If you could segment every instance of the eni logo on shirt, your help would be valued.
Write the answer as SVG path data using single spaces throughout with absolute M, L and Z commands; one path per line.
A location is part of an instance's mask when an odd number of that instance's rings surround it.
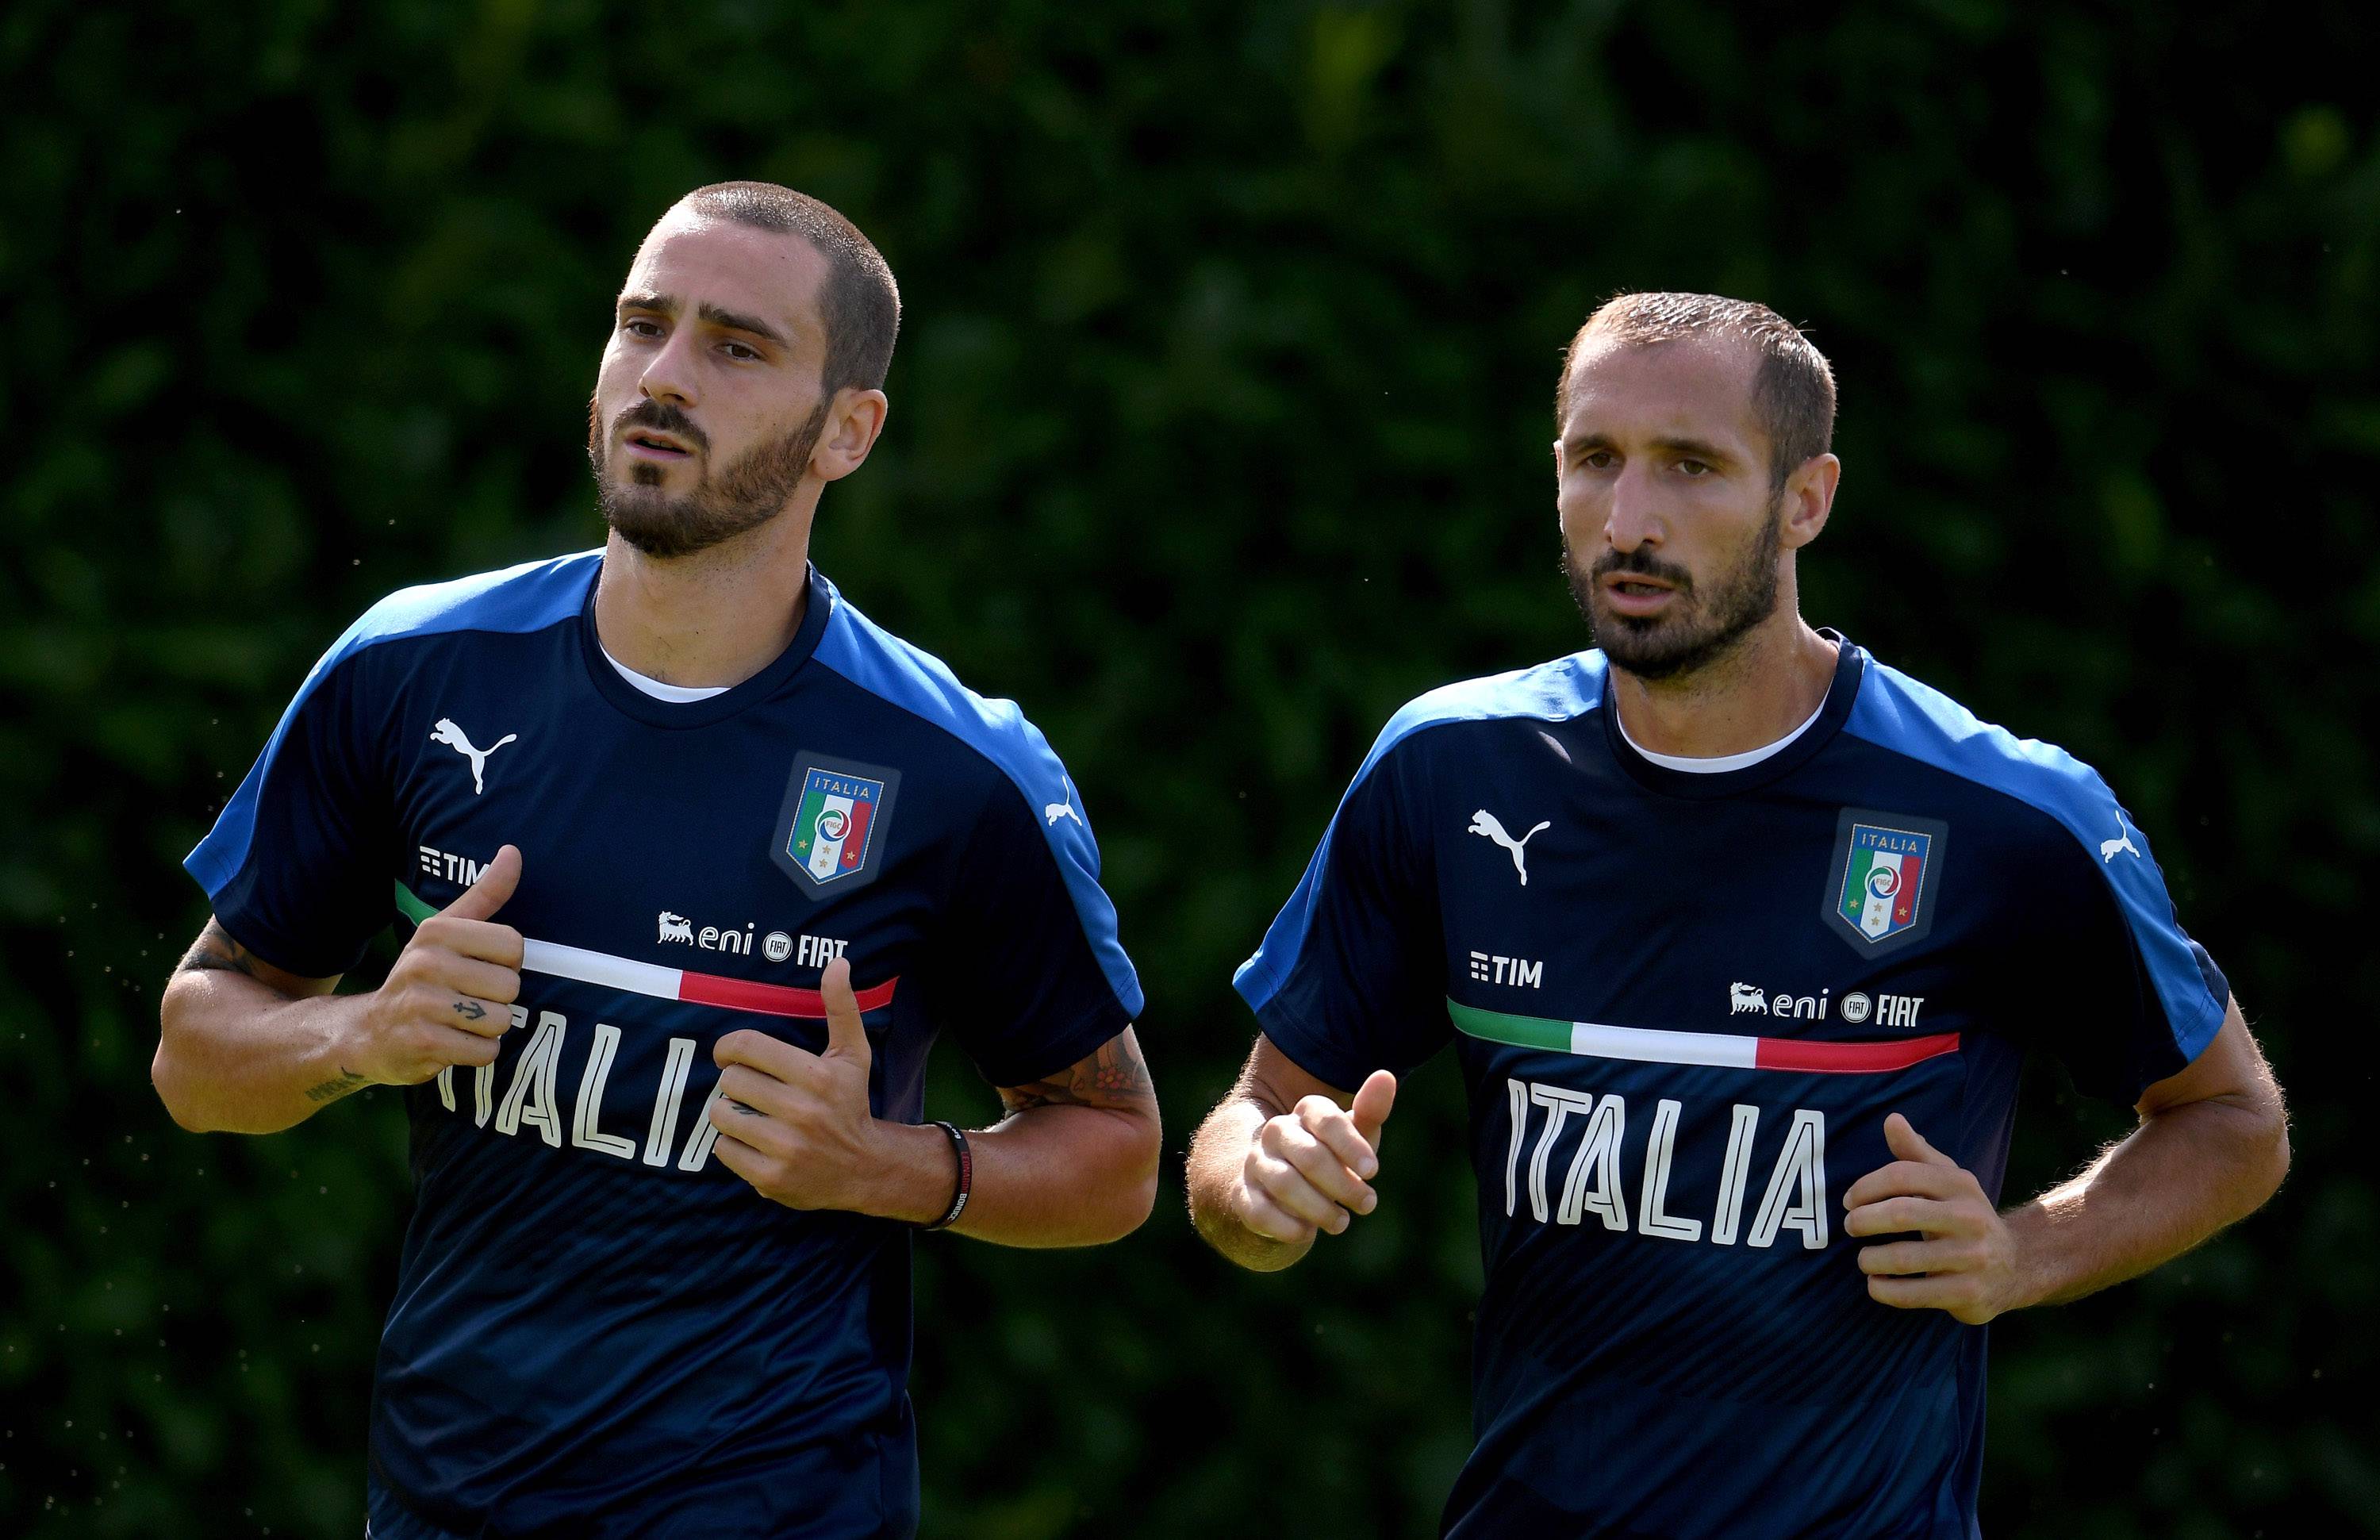
M 665 910 L 658 912 L 658 942 L 675 942 L 693 946 L 702 950 L 750 955 L 753 950 L 754 925 L 748 921 L 741 932 L 705 925 L 698 931 L 686 916 Z

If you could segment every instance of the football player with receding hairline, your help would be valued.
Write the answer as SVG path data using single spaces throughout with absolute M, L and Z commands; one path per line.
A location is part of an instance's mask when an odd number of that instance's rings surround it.
M 1474 1365 L 1475 1447 L 1444 1510 L 1450 1536 L 1973 1538 L 1981 1457 L 1986 1322 L 2010 1310 L 2072 1299 L 2150 1269 L 2262 1205 L 2288 1168 L 2283 1102 L 2221 971 L 2181 929 L 2143 834 L 2093 771 L 2052 746 L 2015 737 L 1800 615 L 1796 564 L 1828 522 L 1838 484 L 1832 369 L 1803 334 L 1766 307 L 1699 294 L 1626 294 L 1599 308 L 1572 341 L 1558 390 L 1557 502 L 1566 575 L 1600 649 L 1425 694 L 1394 716 L 1358 771 L 1295 891 L 1235 980 L 1262 1028 L 1239 1082 L 1193 1139 L 1188 1190 L 1200 1232 L 1240 1266 L 1276 1270 L 1375 1209 L 1397 1078 L 1451 1043 L 1467 1085 L 1486 1272 Z M 2070 1181 L 2003 1213 L 1997 1207 L 2023 1057 L 2037 1049 L 2062 1058 L 2083 1087 L 2137 1109 L 2137 1129 Z

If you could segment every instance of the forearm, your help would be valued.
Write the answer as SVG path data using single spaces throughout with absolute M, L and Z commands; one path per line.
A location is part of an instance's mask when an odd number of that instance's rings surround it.
M 161 1038 L 152 1064 L 152 1082 L 175 1122 L 191 1132 L 274 1133 L 294 1125 L 368 1083 L 340 1062 L 356 997 L 329 995 L 295 999 L 237 971 L 201 970 L 175 975 L 161 1005 Z
M 2255 1210 L 2277 1190 L 2289 1164 L 2287 1124 L 2277 1099 L 2242 1096 L 2193 1101 L 2156 1113 L 2075 1177 L 2002 1216 L 2017 1243 L 2017 1305 L 2066 1303 L 2154 1269 Z
M 1195 1229 L 1223 1256 L 1243 1267 L 1260 1272 L 1277 1271 L 1297 1263 L 1313 1246 L 1312 1237 L 1293 1244 L 1257 1233 L 1235 1217 L 1232 1191 L 1243 1179 L 1249 1146 L 1267 1120 L 1280 1112 L 1257 1101 L 1245 1085 L 1210 1112 L 1194 1136 L 1187 1164 L 1188 1198 Z
M 995 1127 L 966 1134 L 973 1169 L 969 1201 L 953 1232 L 1008 1246 L 1043 1248 L 1095 1245 L 1119 1239 L 1144 1223 L 1154 1203 L 1160 1142 L 1155 1111 L 1049 1103 L 1014 1113 Z M 947 1134 L 936 1125 L 880 1124 L 885 1154 L 868 1211 L 912 1223 L 930 1223 L 946 1212 L 956 1187 L 956 1157 Z

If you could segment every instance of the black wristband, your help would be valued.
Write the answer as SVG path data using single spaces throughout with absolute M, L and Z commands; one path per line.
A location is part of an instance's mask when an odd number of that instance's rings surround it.
M 950 1122 L 936 1121 L 933 1125 L 942 1130 L 950 1139 L 956 1160 L 957 1181 L 954 1194 L 947 1210 L 938 1219 L 920 1227 L 927 1231 L 941 1230 L 954 1223 L 962 1215 L 969 1201 L 972 1182 L 972 1157 L 965 1133 Z

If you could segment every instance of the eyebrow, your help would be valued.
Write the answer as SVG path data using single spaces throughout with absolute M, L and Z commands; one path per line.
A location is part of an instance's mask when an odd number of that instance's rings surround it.
M 698 307 L 697 316 L 706 323 L 725 329 L 742 332 L 781 346 L 789 346 L 788 340 L 777 328 L 756 317 L 729 310 L 707 301 Z M 653 292 L 621 295 L 615 309 L 620 313 L 637 310 L 674 317 L 681 311 L 680 302 L 673 297 Z
M 1732 463 L 1737 456 L 1713 443 L 1688 438 L 1661 438 L 1654 441 L 1654 447 L 1678 456 L 1721 463 Z
M 1726 464 L 1733 464 L 1739 456 L 1710 442 L 1681 437 L 1665 437 L 1652 440 L 1652 447 L 1673 455 Z M 1591 432 L 1560 441 L 1564 453 L 1572 455 L 1615 446 L 1609 436 L 1599 432 Z

